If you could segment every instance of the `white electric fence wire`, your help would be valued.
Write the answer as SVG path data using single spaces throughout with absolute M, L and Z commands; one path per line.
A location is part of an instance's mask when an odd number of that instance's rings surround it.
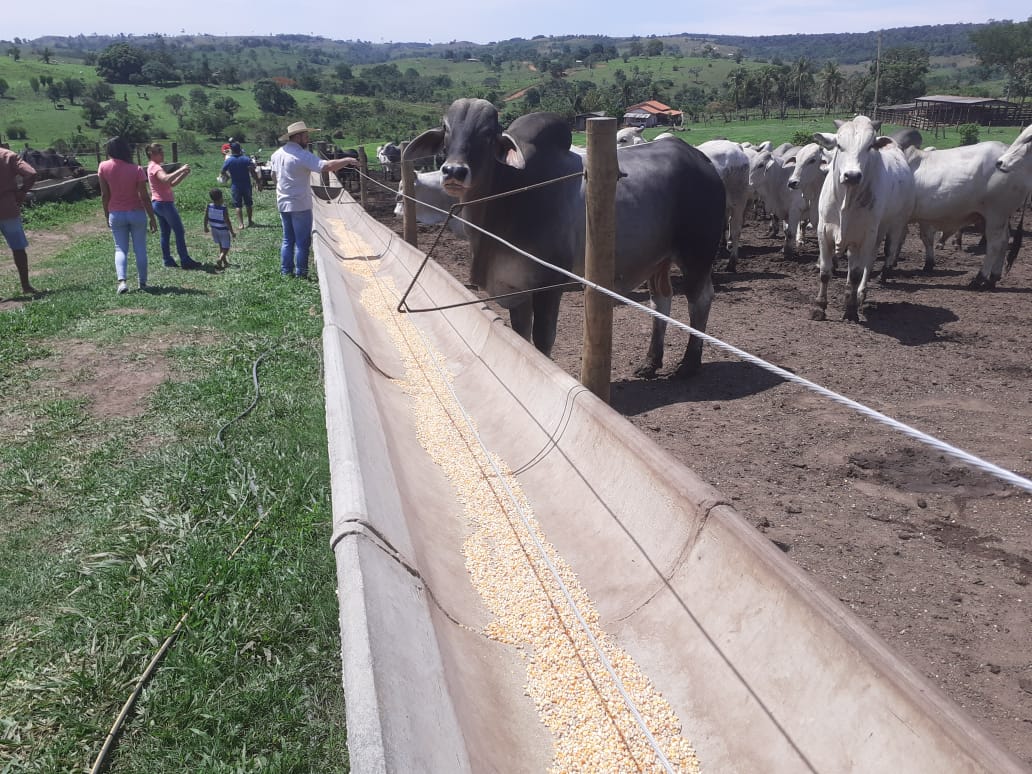
M 420 328 L 414 326 L 429 356 L 461 413 L 463 420 L 487 459 L 496 478 L 502 486 L 513 508 L 518 515 L 546 566 L 555 580 L 570 609 L 587 637 L 602 664 L 612 680 L 628 710 L 631 714 L 666 772 L 676 774 L 676 770 L 663 751 L 600 645 L 583 616 L 573 596 L 537 535 L 519 501 L 476 428 L 474 423 L 452 386 L 437 357 L 433 355 L 432 345 Z M 396 292 L 388 290 L 373 273 L 381 295 L 385 297 L 388 292 L 396 298 L 401 299 Z
M 1028 492 L 1032 494 L 1032 480 L 980 458 L 867 406 L 788 371 L 660 312 L 617 293 L 565 269 L 549 263 L 531 254 L 459 216 L 452 214 L 452 218 L 486 235 L 518 253 L 539 264 L 595 290 L 623 304 L 636 309 L 698 337 L 720 349 L 827 398 L 890 427 L 945 454 Z

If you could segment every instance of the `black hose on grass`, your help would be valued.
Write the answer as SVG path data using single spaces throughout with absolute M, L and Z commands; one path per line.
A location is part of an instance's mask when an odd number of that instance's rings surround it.
M 124 726 L 138 699 L 182 630 L 187 619 L 200 602 L 206 598 L 214 585 L 221 577 L 213 575 L 193 600 L 152 658 L 139 678 L 135 687 L 116 718 L 91 769 L 89 774 L 99 774 L 107 769 L 110 757 L 116 746 Z M 248 471 L 248 488 L 255 498 L 258 518 L 234 549 L 228 554 L 222 568 L 226 567 L 254 535 L 267 515 L 260 502 L 253 475 Z M 254 386 L 254 396 L 252 402 L 245 410 L 222 426 L 215 435 L 215 442 L 220 448 L 224 448 L 222 434 L 232 424 L 247 416 L 256 406 L 260 398 L 260 386 L 258 378 L 258 365 L 270 352 L 265 352 L 253 362 L 252 369 L 252 378 Z M 234 457 L 234 461 L 241 465 L 240 459 Z

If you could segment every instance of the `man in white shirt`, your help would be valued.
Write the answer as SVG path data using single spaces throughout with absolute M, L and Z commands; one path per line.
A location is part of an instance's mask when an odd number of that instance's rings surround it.
M 269 165 L 276 177 L 277 208 L 280 214 L 283 228 L 283 239 L 281 249 L 281 273 L 285 276 L 307 278 L 313 219 L 313 199 L 310 182 L 310 172 L 334 172 L 346 166 L 358 166 L 358 160 L 350 157 L 331 160 L 321 159 L 306 149 L 310 140 L 310 130 L 302 120 L 289 125 L 285 134 L 278 139 L 286 143 L 271 155 Z

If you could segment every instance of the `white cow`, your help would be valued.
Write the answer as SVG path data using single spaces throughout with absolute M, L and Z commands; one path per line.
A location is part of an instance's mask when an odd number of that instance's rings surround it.
M 858 116 L 848 122 L 836 121 L 837 133 L 816 133 L 813 138 L 830 152 L 829 169 L 819 197 L 818 226 L 820 286 L 816 300 L 815 319 L 825 319 L 828 289 L 835 256 L 846 256 L 848 260 L 847 281 L 843 319 L 858 321 L 860 308 L 865 300 L 867 283 L 878 247 L 886 240 L 886 270 L 894 262 L 906 233 L 907 224 L 914 207 L 915 189 L 914 178 L 903 152 L 890 137 L 878 137 L 879 122 L 872 122 L 867 116 Z
M 753 207 L 758 219 L 769 219 L 770 227 L 766 236 L 772 237 L 777 235 L 778 226 L 776 220 L 770 218 L 765 212 L 765 206 L 759 193 L 750 180 L 749 191 L 749 202 Z M 761 153 L 772 149 L 772 142 L 768 140 L 755 146 L 749 142 L 744 142 L 740 144 L 748 158 L 751 166 L 755 157 Z
M 616 136 L 617 147 L 624 147 L 634 145 L 639 145 L 648 142 L 642 135 L 644 127 L 627 127 L 617 131 Z
M 730 255 L 726 270 L 732 273 L 736 271 L 741 233 L 745 212 L 750 198 L 749 175 L 749 157 L 739 144 L 728 140 L 710 140 L 697 146 L 712 162 L 724 184 L 726 197 L 726 226 L 727 248 Z
M 785 159 L 785 166 L 792 170 L 787 183 L 790 188 L 801 192 L 806 204 L 807 219 L 811 226 L 816 228 L 818 221 L 818 205 L 820 192 L 828 169 L 827 163 L 828 159 L 825 150 L 818 143 L 810 143 L 803 146 L 792 156 Z
M 792 170 L 784 166 L 784 160 L 768 150 L 754 156 L 749 166 L 749 183 L 756 191 L 763 201 L 768 214 L 785 226 L 783 253 L 786 257 L 791 256 L 801 236 L 801 222 L 806 206 L 801 192 L 788 188 L 788 181 Z
M 416 200 L 416 222 L 426 225 L 438 225 L 445 222 L 449 212 L 456 203 L 455 199 L 444 191 L 440 171 L 418 173 L 415 178 L 415 190 L 413 195 Z M 465 224 L 453 218 L 448 221 L 450 230 L 458 236 L 465 238 L 467 237 Z M 404 215 L 402 186 L 400 183 L 394 213 L 398 218 Z M 461 209 L 455 214 L 462 215 Z
M 971 288 L 993 288 L 1002 275 L 1009 234 L 1009 217 L 1021 206 L 1032 187 L 1032 159 L 1028 152 L 1032 131 L 1032 125 L 1022 132 L 1010 147 L 995 141 L 930 152 L 912 148 L 907 151 L 917 190 L 917 200 L 911 219 L 918 224 L 925 249 L 925 271 L 934 268 L 934 248 L 936 232 L 941 231 L 945 237 L 974 222 L 984 222 L 986 250 L 982 267 L 970 283 Z

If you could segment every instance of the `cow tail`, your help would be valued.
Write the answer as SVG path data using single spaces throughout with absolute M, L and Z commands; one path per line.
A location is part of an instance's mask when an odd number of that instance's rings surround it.
M 1023 205 L 1019 221 L 1013 235 L 1012 242 L 1008 252 L 1006 264 L 1005 273 L 1010 270 L 1017 256 L 1022 244 L 1023 236 L 1023 221 L 1028 204 Z

